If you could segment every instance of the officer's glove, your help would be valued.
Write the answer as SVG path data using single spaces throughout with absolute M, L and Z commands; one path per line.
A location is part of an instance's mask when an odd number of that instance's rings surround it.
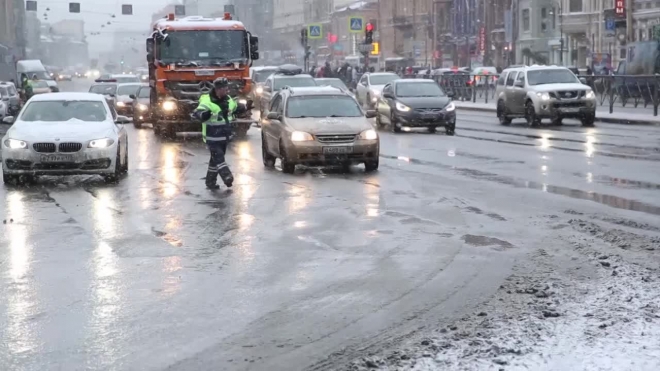
M 207 110 L 198 110 L 193 113 L 194 118 L 202 122 L 205 122 L 209 120 L 212 116 L 212 115 L 211 111 Z

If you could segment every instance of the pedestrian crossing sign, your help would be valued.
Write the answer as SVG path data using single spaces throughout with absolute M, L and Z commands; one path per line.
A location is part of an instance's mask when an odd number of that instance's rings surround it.
M 359 33 L 364 31 L 364 21 L 363 17 L 350 17 L 349 20 L 349 31 L 353 33 Z
M 322 39 L 322 25 L 320 24 L 312 24 L 308 26 L 308 38 L 311 39 Z

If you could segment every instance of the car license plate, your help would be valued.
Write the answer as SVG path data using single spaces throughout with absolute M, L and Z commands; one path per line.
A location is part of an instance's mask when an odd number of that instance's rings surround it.
M 335 146 L 331 147 L 323 147 L 323 153 L 326 154 L 349 154 L 353 152 L 353 147 L 351 146 Z
M 427 120 L 431 119 L 435 119 L 438 118 L 438 115 L 434 113 L 424 113 L 423 115 L 422 113 L 422 118 Z
M 570 107 L 572 108 L 565 108 L 561 109 L 562 112 L 569 113 L 575 113 L 580 111 L 580 108 L 574 107 Z
M 43 163 L 50 163 L 69 162 L 73 162 L 73 156 L 69 155 L 63 155 L 57 154 L 59 155 L 44 155 L 40 156 L 40 161 Z

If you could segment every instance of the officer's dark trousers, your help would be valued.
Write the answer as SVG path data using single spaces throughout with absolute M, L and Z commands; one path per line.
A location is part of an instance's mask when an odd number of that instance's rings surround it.
M 218 173 L 225 184 L 230 187 L 233 181 L 233 176 L 228 166 L 225 161 L 225 154 L 228 141 L 207 141 L 207 146 L 210 152 L 210 158 L 206 178 L 206 186 L 212 186 L 216 184 Z

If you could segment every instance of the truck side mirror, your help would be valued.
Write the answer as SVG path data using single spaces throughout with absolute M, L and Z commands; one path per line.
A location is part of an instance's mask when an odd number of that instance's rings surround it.
M 149 38 L 147 39 L 146 40 L 146 44 L 147 60 L 149 64 L 155 63 L 154 62 L 155 58 L 154 57 L 154 40 L 153 38 Z
M 256 36 L 249 35 L 250 49 L 250 58 L 253 60 L 258 60 L 259 58 L 259 38 Z

